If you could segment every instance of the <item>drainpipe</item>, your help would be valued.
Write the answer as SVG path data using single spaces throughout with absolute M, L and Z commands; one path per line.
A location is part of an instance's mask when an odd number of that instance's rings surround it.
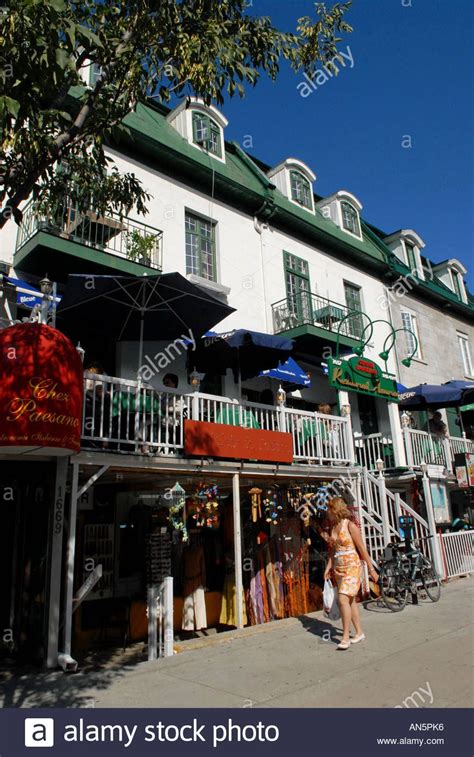
M 263 232 L 266 227 L 255 215 L 254 217 L 254 226 L 255 230 L 259 236 L 260 250 L 260 259 L 262 283 L 263 304 L 264 316 L 264 329 L 267 334 L 269 327 L 268 324 L 267 301 L 266 291 L 265 278 L 264 253 L 264 245 Z

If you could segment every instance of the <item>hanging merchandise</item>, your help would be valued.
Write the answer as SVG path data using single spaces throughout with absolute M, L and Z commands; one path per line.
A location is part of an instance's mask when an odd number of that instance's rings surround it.
M 169 491 L 169 495 L 171 498 L 171 505 L 169 509 L 169 522 L 171 526 L 176 533 L 181 535 L 182 541 L 185 542 L 188 540 L 188 534 L 186 526 L 186 511 L 185 504 L 186 502 L 185 491 L 177 481 L 176 483 Z
M 261 501 L 262 490 L 256 487 L 254 487 L 248 491 L 251 497 L 252 515 L 252 520 L 255 524 L 262 516 Z
M 283 508 L 278 499 L 278 492 L 274 489 L 267 489 L 265 497 L 263 501 L 265 516 L 266 521 L 274 525 L 278 524 L 280 515 Z
M 220 517 L 218 488 L 217 485 L 206 486 L 202 484 L 198 488 L 197 492 L 193 498 L 194 512 L 192 516 L 195 522 L 196 528 L 203 528 L 218 529 L 220 525 Z

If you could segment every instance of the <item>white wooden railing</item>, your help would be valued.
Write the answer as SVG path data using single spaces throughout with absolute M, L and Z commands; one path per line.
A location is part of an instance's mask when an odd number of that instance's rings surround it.
M 384 547 L 395 537 L 399 537 L 399 517 L 403 515 L 413 517 L 414 521 L 413 539 L 422 552 L 431 558 L 432 552 L 430 541 L 431 534 L 428 522 L 401 498 L 400 494 L 394 493 L 387 489 L 383 476 L 376 476 L 364 468 L 362 471 L 359 515 L 363 526 L 363 532 L 369 553 L 374 560 L 379 561 L 382 556 Z
M 365 435 L 356 432 L 354 435 L 354 445 L 356 460 L 357 464 L 372 471 L 377 470 L 377 461 L 382 460 L 384 464 L 384 468 L 391 468 L 395 465 L 394 461 L 393 444 L 391 437 L 380 433 Z
M 452 577 L 474 573 L 474 530 L 451 533 L 438 534 L 445 579 L 452 578 Z
M 466 438 L 449 436 L 443 437 L 439 437 L 424 431 L 407 428 L 403 429 L 406 454 L 408 466 L 418 467 L 423 463 L 442 465 L 450 470 L 453 470 L 454 455 L 461 453 L 474 453 L 474 442 Z
M 127 453 L 182 453 L 184 445 L 184 421 L 188 419 L 232 426 L 291 433 L 293 439 L 294 461 L 315 464 L 345 465 L 352 462 L 348 419 L 340 417 L 231 399 L 197 392 L 186 394 L 168 390 L 159 392 L 145 383 L 86 372 L 82 441 L 84 447 Z

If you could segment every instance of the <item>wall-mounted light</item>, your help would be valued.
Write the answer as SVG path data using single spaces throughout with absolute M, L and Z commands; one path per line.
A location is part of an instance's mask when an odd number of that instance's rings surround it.
M 407 428 L 410 426 L 410 415 L 405 411 L 401 414 L 400 418 L 402 427 Z
M 53 282 L 48 279 L 47 274 L 46 274 L 44 278 L 39 282 L 40 288 L 41 293 L 44 295 L 51 295 L 53 288 Z
M 198 391 L 200 386 L 201 381 L 200 376 L 198 372 L 194 370 L 190 375 L 189 380 L 191 385 L 195 391 Z
M 411 360 L 412 359 L 408 357 L 403 359 L 402 359 L 401 363 L 406 367 L 408 368 L 410 367 L 412 362 Z
M 84 362 L 85 351 L 82 347 L 79 341 L 78 344 L 76 346 L 76 350 L 81 360 L 81 362 Z
M 281 406 L 285 405 L 286 397 L 286 393 L 280 384 L 278 391 L 277 392 L 277 403 Z
M 379 355 L 379 356 L 384 362 L 388 361 L 389 353 L 390 352 L 383 350 Z

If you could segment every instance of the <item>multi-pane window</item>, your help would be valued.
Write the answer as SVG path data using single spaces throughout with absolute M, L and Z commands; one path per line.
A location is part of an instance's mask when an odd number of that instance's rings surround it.
M 411 273 L 417 274 L 417 268 L 418 270 L 416 254 L 414 246 L 405 241 L 405 245 L 407 260 L 407 264 L 410 269 Z
M 294 201 L 311 210 L 313 209 L 312 198 L 311 185 L 307 178 L 298 171 L 290 171 L 291 191 L 291 197 Z
M 311 314 L 312 310 L 311 303 L 310 283 L 308 263 L 304 260 L 285 251 L 284 255 L 285 277 L 288 312 L 291 316 L 296 324 L 306 323 L 311 322 Z
M 454 290 L 459 299 L 463 300 L 463 289 L 460 276 L 458 272 L 452 270 L 451 273 L 453 281 L 454 286 Z
M 207 115 L 197 111 L 193 113 L 193 141 L 207 151 L 219 157 L 222 157 L 221 138 L 221 134 L 219 126 Z
M 359 216 L 357 210 L 349 203 L 345 201 L 341 202 L 342 220 L 343 228 L 346 229 L 357 236 L 360 236 L 360 227 Z
M 348 310 L 353 311 L 361 311 L 362 309 L 360 287 L 357 286 L 348 282 L 344 282 L 345 299 Z M 350 336 L 360 337 L 362 335 L 363 327 L 363 317 L 359 314 L 347 319 L 347 331 Z
M 471 357 L 469 341 L 468 336 L 464 334 L 458 332 L 457 337 L 465 374 L 467 376 L 471 377 L 474 375 Z
M 186 212 L 185 221 L 186 247 L 186 272 L 189 274 L 195 274 L 211 281 L 216 281 L 215 229 L 215 224 L 212 222 Z
M 407 356 L 412 356 L 416 358 L 421 358 L 421 349 L 418 328 L 417 319 L 415 315 L 408 311 L 404 311 L 401 313 L 402 323 L 403 327 L 408 330 L 404 332 Z

